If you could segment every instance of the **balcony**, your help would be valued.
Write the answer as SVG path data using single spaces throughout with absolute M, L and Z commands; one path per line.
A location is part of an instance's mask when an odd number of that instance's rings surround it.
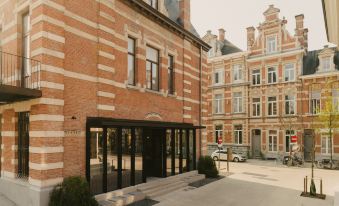
M 42 93 L 40 90 L 40 77 L 41 63 L 35 60 L 0 51 L 0 105 L 32 99 L 41 97 Z

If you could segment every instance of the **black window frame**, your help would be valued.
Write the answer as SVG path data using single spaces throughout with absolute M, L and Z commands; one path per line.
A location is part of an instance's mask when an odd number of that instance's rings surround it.
M 159 49 L 156 48 L 149 45 L 146 45 L 146 71 L 147 69 L 147 63 L 148 61 L 151 65 L 150 76 L 150 89 L 148 86 L 147 73 L 146 74 L 146 88 L 150 90 L 156 91 L 160 91 L 160 75 L 159 77 L 160 71 L 160 53 Z M 156 50 L 158 55 L 157 62 L 155 62 L 151 60 L 147 59 L 147 49 L 148 47 L 152 49 Z M 157 87 L 159 88 L 155 89 L 153 87 L 153 82 L 152 84 L 153 76 L 153 69 L 154 69 L 153 65 L 157 65 Z
M 148 4 L 153 8 L 157 10 L 159 10 L 159 1 L 157 0 L 148 0 Z
M 129 85 L 131 85 L 135 86 L 136 84 L 136 39 L 130 36 L 128 36 L 128 48 L 129 48 L 129 40 L 132 40 L 133 42 L 133 53 L 130 52 L 129 49 L 128 50 L 127 69 L 127 81 Z M 129 70 L 129 57 L 132 56 L 133 58 L 133 80 L 132 84 L 130 81 Z
M 175 91 L 175 81 L 174 64 L 174 56 L 170 55 L 168 55 L 168 93 L 173 95 Z

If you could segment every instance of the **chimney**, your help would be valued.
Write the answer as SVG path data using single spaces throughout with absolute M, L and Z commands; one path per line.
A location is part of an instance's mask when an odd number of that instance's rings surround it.
M 181 20 L 185 29 L 188 30 L 190 30 L 191 25 L 190 14 L 190 0 L 177 0 L 179 1 L 180 17 Z
M 249 49 L 253 46 L 255 39 L 255 29 L 252 25 L 252 27 L 248 27 L 247 30 L 247 50 L 251 50 Z
M 298 40 L 300 44 L 303 48 L 307 48 L 307 36 L 308 30 L 305 30 L 304 25 L 304 16 L 305 15 L 301 14 L 296 16 L 295 17 L 296 22 L 295 35 Z
M 225 39 L 225 31 L 222 27 L 220 30 L 219 28 L 219 41 L 224 41 Z

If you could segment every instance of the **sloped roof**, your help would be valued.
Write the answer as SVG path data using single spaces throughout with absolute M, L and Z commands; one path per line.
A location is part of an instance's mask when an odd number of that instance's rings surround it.
M 223 43 L 222 41 L 223 45 L 223 48 L 222 46 L 221 51 L 222 55 L 225 55 L 233 53 L 242 52 L 242 50 L 233 44 L 229 41 L 225 39 Z
M 184 25 L 182 19 L 180 18 L 180 14 L 179 1 L 177 0 L 165 0 L 165 6 L 166 8 L 170 19 L 176 23 L 182 26 Z M 198 33 L 194 27 L 190 22 L 191 25 L 189 31 L 196 36 L 200 38 L 199 34 Z
M 323 49 L 319 49 L 321 50 L 316 50 L 307 52 L 305 56 L 304 54 L 303 61 L 303 75 L 310 75 L 316 73 L 316 70 L 319 65 L 319 58 L 318 56 L 321 51 L 323 51 Z M 335 65 L 335 69 L 338 70 L 339 70 L 339 53 L 336 49 L 335 52 L 333 62 Z M 335 49 L 334 47 L 333 49 Z

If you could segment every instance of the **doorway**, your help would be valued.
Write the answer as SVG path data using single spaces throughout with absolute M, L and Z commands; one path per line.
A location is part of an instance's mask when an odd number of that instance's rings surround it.
M 312 154 L 313 140 L 314 130 L 310 129 L 306 129 L 304 132 L 304 160 L 307 161 L 312 161 Z
M 261 130 L 257 129 L 253 129 L 255 130 L 252 130 L 252 154 L 253 158 L 261 158 L 261 154 L 260 156 L 261 150 Z
M 146 178 L 149 177 L 163 177 L 162 166 L 163 161 L 162 160 L 162 152 L 163 154 L 162 142 L 164 135 L 164 130 L 158 129 L 145 129 L 144 134 L 144 139 L 145 137 L 144 144 L 144 156 L 145 174 Z

